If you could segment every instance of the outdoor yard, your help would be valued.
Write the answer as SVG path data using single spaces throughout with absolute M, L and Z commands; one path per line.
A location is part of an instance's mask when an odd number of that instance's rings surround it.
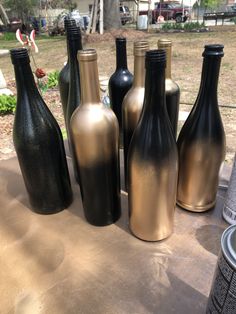
M 214 43 L 224 44 L 225 48 L 225 55 L 222 61 L 218 91 L 218 95 L 219 103 L 226 134 L 227 152 L 226 161 L 231 163 L 236 149 L 236 62 L 235 54 L 236 48 L 236 26 L 220 26 L 212 28 L 212 31 L 204 33 L 156 33 L 148 34 L 140 31 L 128 30 L 123 30 L 117 33 L 100 35 L 92 35 L 88 38 L 84 38 L 84 48 L 95 48 L 98 53 L 98 63 L 100 76 L 109 78 L 115 69 L 115 47 L 114 36 L 119 33 L 127 37 L 128 67 L 133 72 L 133 42 L 138 39 L 144 38 L 148 40 L 152 49 L 157 48 L 157 42 L 159 38 L 168 38 L 173 41 L 172 64 L 172 77 L 179 84 L 181 91 L 181 105 L 180 110 L 189 112 L 196 98 L 199 87 L 202 64 L 202 52 L 205 44 Z M 34 55 L 38 67 L 43 69 L 48 73 L 56 70 L 60 70 L 67 58 L 66 53 L 66 44 L 64 35 L 53 38 L 38 39 L 37 43 L 39 48 L 39 53 Z M 0 116 L 0 159 L 6 159 L 14 155 L 14 148 L 12 142 L 12 129 L 14 117 L 13 115 Z M 54 89 L 45 91 L 43 97 L 63 129 L 64 123 L 58 89 Z M 9 56 L 6 56 L 0 59 L 0 67 L 9 86 L 15 94 L 14 72 Z M 19 43 L 15 40 L 4 40 L 0 38 L 0 49 L 9 49 L 15 47 L 19 47 Z M 35 69 L 33 62 L 30 62 L 34 71 Z

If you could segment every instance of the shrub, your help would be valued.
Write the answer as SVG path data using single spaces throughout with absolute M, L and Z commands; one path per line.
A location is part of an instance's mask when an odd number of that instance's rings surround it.
M 0 95 L 0 115 L 4 115 L 6 114 L 13 113 L 15 111 L 16 105 L 16 98 L 15 96 L 7 95 Z

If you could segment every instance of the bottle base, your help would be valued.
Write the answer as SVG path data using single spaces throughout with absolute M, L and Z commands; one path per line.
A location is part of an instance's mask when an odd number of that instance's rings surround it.
M 138 239 L 143 241 L 146 242 L 157 242 L 162 241 L 170 237 L 173 232 L 171 229 L 170 233 L 166 234 L 165 236 L 155 237 L 143 237 L 137 234 L 132 230 L 130 226 L 129 225 L 129 229 L 132 235 Z
M 57 209 L 55 210 L 41 210 L 34 208 L 32 208 L 32 211 L 37 214 L 46 215 L 50 215 L 58 213 L 62 211 L 68 207 L 64 207 L 62 208 Z
M 215 206 L 216 201 L 214 201 L 206 205 L 202 206 L 196 206 L 184 203 L 184 202 L 177 200 L 177 205 L 186 210 L 193 212 L 203 212 L 207 211 L 211 209 Z
M 92 225 L 96 227 L 103 227 L 108 226 L 115 223 L 120 219 L 121 215 L 121 212 L 119 215 L 112 220 L 106 221 L 107 222 L 101 221 L 95 221 L 87 218 L 85 214 L 85 217 L 87 222 Z

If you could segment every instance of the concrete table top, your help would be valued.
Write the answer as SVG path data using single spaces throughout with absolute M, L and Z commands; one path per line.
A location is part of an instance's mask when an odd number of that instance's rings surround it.
M 127 194 L 122 193 L 122 216 L 117 223 L 106 227 L 95 227 L 88 224 L 84 218 L 79 190 L 73 179 L 74 202 L 68 209 L 54 215 L 45 216 L 33 213 L 30 208 L 17 159 L 13 158 L 0 163 L 0 313 L 49 314 L 101 314 L 134 314 L 149 313 L 172 314 L 204 314 L 220 246 L 220 237 L 227 225 L 221 217 L 226 189 L 218 189 L 216 208 L 203 214 L 192 213 L 176 208 L 174 233 L 166 240 L 154 243 L 140 241 L 131 235 L 128 226 Z M 225 168 L 222 173 L 226 181 L 230 173 L 229 169 Z M 71 171 L 71 161 L 68 157 L 69 166 Z

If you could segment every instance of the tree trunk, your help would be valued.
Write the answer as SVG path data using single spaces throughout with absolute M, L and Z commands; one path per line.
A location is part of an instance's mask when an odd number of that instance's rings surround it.
M 120 17 L 119 0 L 104 0 L 104 29 L 107 30 L 113 29 L 117 29 L 121 28 L 121 21 Z

